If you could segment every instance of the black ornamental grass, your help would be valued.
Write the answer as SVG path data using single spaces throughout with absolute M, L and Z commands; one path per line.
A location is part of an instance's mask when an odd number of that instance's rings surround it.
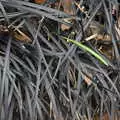
M 0 120 L 66 120 L 70 120 L 93 119 L 98 120 L 107 115 L 106 119 L 114 119 L 114 117 L 120 118 L 117 114 L 119 113 L 120 97 L 119 67 L 120 63 L 119 46 L 119 42 L 120 38 L 119 29 L 116 24 L 117 24 L 119 15 L 119 10 L 115 9 L 117 14 L 116 21 L 112 15 L 112 10 L 113 6 L 117 6 L 119 4 L 117 0 L 85 0 L 82 4 L 81 0 L 76 1 L 79 5 L 79 2 L 86 8 L 85 13 L 73 2 L 74 15 L 70 15 L 61 9 L 57 9 L 58 6 L 52 0 L 52 4 L 37 4 L 28 0 L 9 0 L 11 1 L 0 0 L 0 7 L 1 10 L 0 15 Z M 94 35 L 90 31 L 90 26 L 95 20 L 104 26 L 104 30 L 102 34 L 110 34 L 111 41 L 107 42 L 103 40 L 103 42 L 97 40 L 94 36 L 98 35 L 98 32 Z M 96 54 L 101 56 L 108 63 L 104 64 L 93 55 L 73 43 L 76 41 L 81 43 L 93 50 Z M 112 60 L 99 48 L 104 46 L 110 46 L 112 49 Z M 61 30 L 61 24 L 68 26 L 69 30 Z M 64 38 L 72 39 L 73 42 L 68 43 Z

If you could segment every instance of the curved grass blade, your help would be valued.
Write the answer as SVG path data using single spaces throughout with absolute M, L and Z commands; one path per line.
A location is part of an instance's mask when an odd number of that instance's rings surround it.
M 78 46 L 82 49 L 88 52 L 98 59 L 100 61 L 107 66 L 109 65 L 107 61 L 101 56 L 94 51 L 90 48 L 86 46 L 81 43 L 74 40 L 70 39 L 66 37 L 62 37 L 66 40 L 68 41 L 66 42 L 70 42 Z

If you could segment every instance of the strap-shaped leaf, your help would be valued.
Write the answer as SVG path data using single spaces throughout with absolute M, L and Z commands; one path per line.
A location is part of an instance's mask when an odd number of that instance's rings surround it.
M 66 37 L 62 37 L 66 40 L 68 41 L 66 42 L 70 42 L 76 45 L 85 51 L 89 52 L 91 54 L 104 64 L 108 66 L 109 65 L 107 61 L 101 56 L 90 48 L 84 45 L 80 42 L 70 39 Z

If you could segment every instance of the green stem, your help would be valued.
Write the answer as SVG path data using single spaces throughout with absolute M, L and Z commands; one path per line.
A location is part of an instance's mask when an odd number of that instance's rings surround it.
M 108 66 L 108 62 L 101 56 L 90 48 L 86 46 L 81 43 L 74 40 L 70 39 L 66 37 L 62 37 L 66 40 L 68 41 L 66 42 L 70 42 L 78 46 L 82 49 L 90 53 L 104 64 Z

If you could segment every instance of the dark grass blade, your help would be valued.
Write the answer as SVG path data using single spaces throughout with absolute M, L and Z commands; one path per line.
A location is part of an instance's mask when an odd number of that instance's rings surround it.
M 5 104 L 5 109 L 4 107 L 5 112 L 5 116 L 7 116 L 8 112 L 8 97 L 9 85 L 8 87 L 9 82 L 8 79 L 9 81 L 8 77 L 8 73 L 7 75 L 9 68 L 9 64 L 10 54 L 11 42 L 11 38 L 9 38 L 9 39 L 6 50 L 6 55 L 4 64 L 3 73 L 1 80 L 1 84 L 0 97 L 0 102 L 1 106 L 3 104 Z M 3 97 L 5 94 L 5 100 Z M 3 103 L 4 100 L 5 103 Z M 6 120 L 6 117 L 5 118 Z

